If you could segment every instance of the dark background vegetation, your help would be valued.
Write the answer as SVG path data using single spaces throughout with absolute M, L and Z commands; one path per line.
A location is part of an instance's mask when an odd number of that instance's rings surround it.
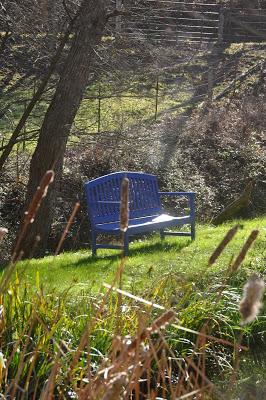
M 59 184 L 57 198 L 53 206 L 55 213 L 48 244 L 47 252 L 53 250 L 75 202 L 81 200 L 81 208 L 65 245 L 66 249 L 85 247 L 89 242 L 89 232 L 83 190 L 84 181 L 118 170 L 135 170 L 153 173 L 158 176 L 161 189 L 170 190 L 194 190 L 197 194 L 197 220 L 209 221 L 242 192 L 251 178 L 255 181 L 251 204 L 240 215 L 249 217 L 265 212 L 266 166 L 265 143 L 265 45 L 260 36 L 254 44 L 249 43 L 233 48 L 231 42 L 219 43 L 178 43 L 174 46 L 159 44 L 153 41 L 141 41 L 120 35 L 114 36 L 113 31 L 115 23 L 113 18 L 106 28 L 102 42 L 98 46 L 85 97 L 93 95 L 94 98 L 82 103 L 84 110 L 75 121 L 65 155 L 64 172 Z M 1 66 L 1 143 L 4 147 L 13 128 L 39 83 L 46 73 L 58 44 L 59 39 L 78 9 L 78 2 L 44 1 L 37 5 L 30 0 L 22 4 L 8 1 L 1 3 L 0 19 L 2 27 L 0 52 Z M 55 68 L 47 87 L 30 118 L 0 176 L 0 222 L 11 231 L 5 248 L 1 252 L 1 259 L 7 259 L 14 239 L 17 234 L 25 200 L 30 158 L 36 142 L 43 117 L 55 88 L 70 45 L 68 44 Z M 114 104 L 118 104 L 112 114 L 117 119 L 110 122 L 110 115 L 99 107 L 99 98 L 114 96 Z M 266 5 L 238 1 L 229 4 L 241 10 L 250 8 L 262 10 Z M 236 77 L 259 63 L 261 65 L 240 82 Z M 223 91 L 232 81 L 236 81 L 227 93 L 216 100 L 215 96 Z M 128 95 L 136 97 L 136 102 L 124 109 Z M 145 2 L 127 2 L 128 7 L 145 6 Z M 210 70 L 215 73 L 211 89 L 209 84 Z M 136 103 L 146 101 L 144 109 L 138 109 Z M 157 99 L 160 107 L 154 110 Z M 114 5 L 111 1 L 109 5 L 110 12 Z M 159 83 L 156 92 L 156 78 Z M 99 86 L 103 93 L 99 94 Z

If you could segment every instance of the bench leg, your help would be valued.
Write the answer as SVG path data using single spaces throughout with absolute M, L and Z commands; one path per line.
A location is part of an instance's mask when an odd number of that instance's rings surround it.
M 160 236 L 161 240 L 164 240 L 165 238 L 165 234 L 164 230 L 160 230 Z
M 129 255 L 129 237 L 127 233 L 124 233 L 124 255 L 127 256 Z
M 96 233 L 92 231 L 91 233 L 92 247 L 92 256 L 96 256 L 97 249 L 96 246 L 96 239 L 97 235 Z

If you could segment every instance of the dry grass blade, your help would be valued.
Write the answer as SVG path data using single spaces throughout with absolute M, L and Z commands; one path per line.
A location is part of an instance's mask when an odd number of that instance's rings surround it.
M 129 353 L 136 349 L 139 343 L 144 341 L 146 339 L 153 333 L 157 332 L 171 322 L 176 316 L 175 312 L 174 311 L 170 309 L 164 313 L 153 322 L 150 327 L 147 328 L 142 331 L 139 336 L 132 341 L 127 347 L 127 352 Z
M 35 217 L 38 210 L 41 204 L 42 200 L 46 195 L 50 184 L 54 181 L 54 171 L 50 170 L 47 171 L 42 180 L 36 191 L 30 204 L 27 211 L 25 213 L 25 217 L 23 222 L 21 231 L 14 250 L 11 258 L 11 262 L 5 270 L 0 282 L 0 293 L 3 294 L 7 287 L 12 275 L 17 261 L 19 261 L 23 255 L 23 251 L 21 246 L 26 234 L 28 225 L 34 222 Z
M 138 302 L 140 302 L 157 309 L 165 310 L 165 307 L 144 299 L 138 296 L 136 296 L 128 292 L 117 288 L 111 287 L 111 285 L 104 283 L 103 282 L 103 286 L 109 289 L 132 299 Z
M 201 388 L 185 394 L 179 397 L 178 396 L 178 400 L 193 399 L 197 397 L 194 397 L 204 393 L 208 390 L 212 388 L 212 385 L 208 385 L 206 386 Z M 200 398 L 202 397 L 198 397 L 196 398 Z
M 25 366 L 26 360 L 26 352 L 28 351 L 31 338 L 31 333 L 35 323 L 35 319 L 33 318 L 30 325 L 28 333 L 27 333 L 25 342 L 23 345 L 22 351 L 20 355 L 20 358 L 15 378 L 14 379 L 9 386 L 5 394 L 7 397 L 10 393 L 10 398 L 14 400 L 17 390 L 19 386 L 19 380 Z
M 89 337 L 95 325 L 102 314 L 108 298 L 110 294 L 112 289 L 119 279 L 124 268 L 124 258 L 122 258 L 122 261 L 120 265 L 117 269 L 116 273 L 110 288 L 105 295 L 100 304 L 96 314 L 95 314 L 94 318 L 90 321 L 86 327 L 82 336 L 79 342 L 79 344 L 75 352 L 72 357 L 72 361 L 70 366 L 69 373 L 70 379 L 73 372 L 78 362 L 81 353 L 88 341 L 88 337 Z
M 206 334 L 201 331 L 201 332 L 190 329 L 179 325 L 173 324 L 173 328 L 174 327 L 185 332 L 194 334 L 198 336 L 204 337 L 214 342 L 220 343 L 223 345 L 232 347 L 236 347 L 242 350 L 248 351 L 250 349 L 247 347 L 239 344 L 235 344 L 225 339 L 218 338 L 211 335 Z
M 239 254 L 234 262 L 231 267 L 231 272 L 236 272 L 243 261 L 244 260 L 249 249 L 252 245 L 253 243 L 256 239 L 259 233 L 259 231 L 257 230 L 253 230 L 244 244 Z
M 49 377 L 43 390 L 40 396 L 40 400 L 50 400 L 54 399 L 54 394 L 55 382 L 56 376 L 60 367 L 60 365 L 59 360 L 60 356 L 59 352 L 58 352 L 53 366 Z
M 39 208 L 43 198 L 46 196 L 49 186 L 53 181 L 54 179 L 54 171 L 52 170 L 48 170 L 45 174 L 36 190 L 36 191 L 31 201 L 27 211 L 25 213 L 24 224 L 26 224 L 33 223 L 37 212 Z
M 210 258 L 209 259 L 208 264 L 209 266 L 213 265 L 225 248 L 233 238 L 237 232 L 239 227 L 236 225 L 228 231 L 226 235 L 221 242 L 214 251 Z
M 80 207 L 80 203 L 78 202 L 77 202 L 74 207 L 70 217 L 64 230 L 61 237 L 55 252 L 55 256 L 57 256 L 58 255 L 60 251 L 64 241 L 68 233 L 70 228 L 72 225 L 74 219 Z
M 128 227 L 129 213 L 129 206 L 128 202 L 129 198 L 129 179 L 127 178 L 123 178 L 121 186 L 121 191 L 120 210 L 120 229 L 122 232 L 126 232 Z
M 103 400 L 116 400 L 120 398 L 121 398 L 120 395 L 121 392 L 123 387 L 127 384 L 127 374 L 124 372 L 122 372 L 116 376 L 112 379 L 110 381 L 106 389 L 106 391 L 102 399 Z
M 41 181 L 39 186 L 38 186 L 34 195 L 25 214 L 24 220 L 22 226 L 21 232 L 18 239 L 11 259 L 13 263 L 17 260 L 18 255 L 21 250 L 21 245 L 26 233 L 28 225 L 34 222 L 35 217 L 41 204 L 42 200 L 46 195 L 50 184 L 54 181 L 54 170 L 48 170 L 45 174 Z

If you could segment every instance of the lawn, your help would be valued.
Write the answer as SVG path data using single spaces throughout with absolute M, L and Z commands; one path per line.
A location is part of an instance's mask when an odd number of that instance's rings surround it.
M 242 327 L 239 306 L 244 284 L 252 273 L 265 274 L 265 238 L 266 217 L 249 220 L 239 220 L 217 227 L 202 225 L 197 226 L 197 238 L 194 243 L 182 238 L 168 237 L 162 243 L 157 234 L 133 242 L 130 247 L 130 256 L 126 259 L 122 280 L 123 289 L 139 297 L 132 298 L 102 289 L 104 282 L 111 283 L 122 261 L 118 252 L 99 251 L 99 257 L 93 259 L 88 249 L 74 253 L 64 253 L 57 257 L 47 257 L 43 259 L 19 262 L 17 266 L 17 273 L 2 297 L 3 320 L 2 345 L 1 350 L 8 362 L 8 383 L 15 375 L 20 377 L 20 387 L 24 387 L 30 399 L 33 391 L 43 388 L 51 372 L 52 361 L 60 349 L 60 366 L 56 379 L 56 392 L 65 393 L 67 399 L 69 393 L 78 393 L 80 382 L 92 373 L 95 380 L 101 365 L 107 365 L 117 351 L 117 341 L 121 337 L 136 337 L 142 329 L 164 313 L 161 307 L 170 308 L 176 319 L 163 332 L 162 343 L 156 332 L 143 348 L 140 340 L 137 358 L 147 352 L 155 361 L 149 365 L 151 375 L 160 374 L 163 370 L 155 352 L 162 351 L 169 356 L 169 362 L 173 367 L 171 382 L 164 387 L 174 387 L 178 375 L 182 381 L 183 371 L 180 362 L 188 366 L 194 360 L 205 375 L 215 383 L 216 390 L 220 393 L 227 390 L 226 397 L 205 397 L 210 399 L 229 398 L 231 380 L 233 367 L 238 371 L 238 385 L 231 387 L 238 393 L 242 392 L 244 382 L 254 385 L 256 391 L 265 380 L 265 364 L 264 355 L 266 324 L 265 305 L 259 315 L 251 324 Z M 260 229 L 259 236 L 237 272 L 229 275 L 228 266 L 233 256 L 237 255 L 251 232 Z M 209 257 L 231 227 L 239 223 L 239 230 L 213 266 L 208 266 Z M 252 351 L 241 354 L 241 368 L 236 367 L 234 359 L 236 343 L 241 343 Z M 184 384 L 184 394 L 198 386 L 198 366 L 192 371 L 197 378 L 196 382 L 191 374 L 191 387 Z M 200 340 L 198 332 L 206 332 L 210 335 L 206 343 Z M 145 299 L 156 303 L 157 307 L 145 304 Z M 16 349 L 23 349 L 20 356 Z M 10 354 L 13 345 L 15 350 Z
M 162 243 L 158 234 L 133 241 L 130 246 L 130 255 L 127 259 L 123 276 L 123 286 L 126 290 L 143 294 L 147 293 L 149 297 L 158 296 L 161 302 L 167 302 L 163 295 L 165 284 L 170 291 L 175 291 L 180 282 L 186 281 L 190 284 L 195 285 L 201 290 L 209 282 L 218 282 L 225 275 L 231 258 L 237 254 L 252 230 L 259 229 L 260 233 L 254 246 L 250 250 L 243 264 L 240 274 L 243 280 L 253 271 L 264 272 L 265 260 L 266 217 L 262 217 L 251 220 L 241 220 L 216 227 L 209 225 L 197 225 L 197 239 L 193 242 L 185 238 L 175 237 L 167 237 Z M 77 290 L 89 288 L 93 291 L 98 291 L 104 282 L 110 283 L 120 263 L 120 255 L 118 251 L 106 250 L 99 250 L 97 258 L 92 258 L 90 248 L 78 252 L 64 253 L 56 257 L 51 256 L 41 259 L 21 262 L 18 266 L 19 274 L 34 287 L 36 280 L 36 273 L 45 291 L 55 290 L 62 291 L 71 286 Z M 218 259 L 214 266 L 208 268 L 208 260 L 211 254 L 230 228 L 236 223 L 239 224 L 239 230 L 234 238 Z M 156 293 L 154 293 L 154 285 L 156 281 Z M 162 288 L 157 294 L 158 287 Z

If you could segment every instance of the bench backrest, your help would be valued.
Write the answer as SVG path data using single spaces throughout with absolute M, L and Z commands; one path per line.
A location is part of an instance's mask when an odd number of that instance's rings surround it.
M 134 218 L 143 217 L 151 215 L 158 215 L 161 211 L 161 206 L 160 197 L 158 191 L 158 187 L 157 178 L 153 175 L 135 172 L 118 172 L 103 176 L 88 182 L 85 185 L 87 204 L 91 220 L 93 224 L 119 221 L 120 205 L 120 191 L 122 179 L 126 176 L 129 180 L 129 217 Z

